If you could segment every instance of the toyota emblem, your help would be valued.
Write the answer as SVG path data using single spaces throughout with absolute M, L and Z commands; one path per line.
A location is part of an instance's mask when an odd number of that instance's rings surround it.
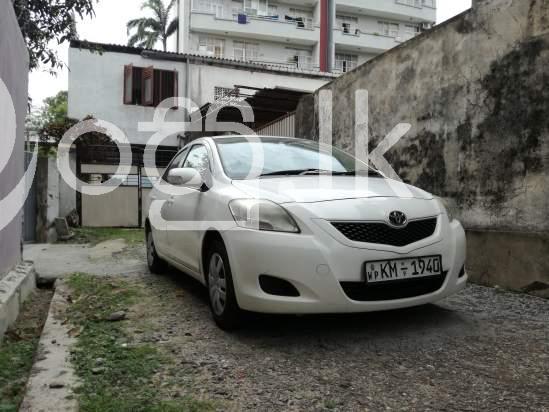
M 402 212 L 400 211 L 392 211 L 389 215 L 389 221 L 391 225 L 398 228 L 402 228 L 406 226 L 408 222 L 407 216 Z

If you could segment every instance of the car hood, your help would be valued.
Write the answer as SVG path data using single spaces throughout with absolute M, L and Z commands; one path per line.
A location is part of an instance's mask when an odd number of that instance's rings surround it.
M 232 184 L 247 195 L 252 197 L 270 200 L 279 203 L 310 203 L 346 199 L 385 197 L 412 198 L 417 199 L 433 199 L 432 195 L 420 189 L 389 179 L 373 177 L 330 176 L 304 176 L 267 178 L 246 180 L 234 180 Z

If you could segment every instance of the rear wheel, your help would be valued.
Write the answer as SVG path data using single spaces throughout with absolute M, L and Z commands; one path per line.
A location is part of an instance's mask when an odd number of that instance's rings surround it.
M 147 226 L 146 233 L 146 240 L 147 262 L 148 266 L 151 273 L 157 274 L 161 273 L 165 270 L 167 266 L 165 262 L 158 256 L 155 245 L 153 235 L 151 229 Z
M 221 329 L 228 330 L 232 330 L 236 328 L 240 325 L 241 321 L 242 312 L 238 306 L 236 299 L 230 266 L 226 249 L 221 241 L 215 240 L 211 245 L 208 251 L 206 262 L 209 302 L 214 320 Z

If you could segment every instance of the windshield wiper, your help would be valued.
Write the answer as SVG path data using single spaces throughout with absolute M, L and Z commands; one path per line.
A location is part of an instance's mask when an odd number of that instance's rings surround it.
M 334 177 L 335 176 L 354 176 L 361 175 L 365 172 L 363 171 L 349 171 L 345 172 L 333 172 Z M 368 176 L 371 177 L 382 177 L 382 175 L 378 172 L 375 170 L 371 169 L 367 171 Z
M 285 170 L 284 170 L 266 173 L 261 174 L 260 177 L 271 176 L 296 176 L 310 174 L 319 174 L 330 173 L 330 171 L 328 170 L 324 170 L 310 168 L 310 169 Z
M 264 173 L 260 175 L 260 177 L 273 176 L 287 176 L 320 175 L 328 175 L 332 174 L 334 176 L 356 176 L 361 174 L 365 171 L 351 171 L 339 172 L 327 170 L 310 168 L 310 169 L 284 170 L 272 172 Z M 367 171 L 369 177 L 382 177 L 382 175 L 375 170 L 371 169 Z

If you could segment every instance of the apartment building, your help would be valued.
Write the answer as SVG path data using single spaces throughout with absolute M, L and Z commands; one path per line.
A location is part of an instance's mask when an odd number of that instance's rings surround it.
M 199 54 L 214 57 L 264 63 L 308 70 L 339 73 L 346 72 L 430 28 L 436 20 L 436 0 L 218 0 L 180 0 L 180 18 L 182 23 L 178 43 L 179 52 Z

